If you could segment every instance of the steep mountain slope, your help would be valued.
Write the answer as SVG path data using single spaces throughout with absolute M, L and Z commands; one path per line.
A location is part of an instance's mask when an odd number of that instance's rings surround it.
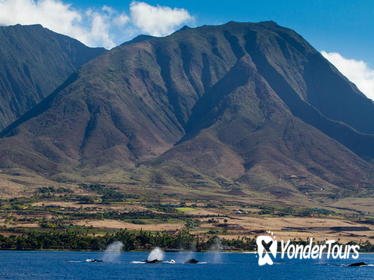
M 159 184 L 185 183 L 184 179 L 202 177 L 236 186 L 269 192 L 279 197 L 308 192 L 323 193 L 327 190 L 333 192 L 338 188 L 351 191 L 373 183 L 371 160 L 374 156 L 374 139 L 372 123 L 367 120 L 373 119 L 374 104 L 361 93 L 299 35 L 272 22 L 254 23 L 230 23 L 220 26 L 205 26 L 195 29 L 185 28 L 165 38 L 143 38 L 118 47 L 86 64 L 60 88 L 26 115 L 3 132 L 0 142 L 1 168 L 22 167 L 56 178 L 62 174 L 98 174 L 120 169 L 142 174 L 141 178 L 150 177 Z
M 13 26 L 0 27 L 0 130 L 9 124 L 31 108 L 49 94 L 84 63 L 93 58 L 101 54 L 105 51 L 103 48 L 89 48 L 76 40 L 53 32 L 44 28 L 40 25 L 30 25 L 28 26 L 17 25 Z

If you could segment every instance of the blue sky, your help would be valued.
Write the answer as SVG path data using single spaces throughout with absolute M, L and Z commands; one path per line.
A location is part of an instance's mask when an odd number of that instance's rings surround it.
M 338 52 L 347 57 L 363 60 L 374 67 L 374 0 L 285 0 L 250 0 L 246 1 L 230 0 L 195 0 L 183 1 L 161 0 L 159 1 L 145 1 L 149 4 L 183 8 L 189 11 L 191 15 L 195 17 L 195 25 L 212 24 L 220 24 L 231 20 L 238 21 L 249 21 L 254 22 L 268 20 L 274 20 L 279 24 L 294 29 L 310 42 L 318 49 L 322 50 Z M 99 7 L 103 5 L 108 5 L 118 10 L 127 10 L 131 1 L 119 0 L 101 0 L 97 1 L 81 0 L 79 1 L 67 1 L 81 8 L 86 8 L 94 6 Z
M 272 20 L 283 26 L 294 29 L 306 39 L 318 50 L 331 62 L 369 97 L 374 98 L 374 0 L 249 0 L 245 1 L 231 0 L 191 0 L 185 1 L 165 0 L 25 0 L 0 0 L 0 25 L 25 24 L 32 24 L 39 23 L 52 30 L 76 38 L 89 46 L 104 46 L 109 49 L 140 34 L 150 34 L 156 36 L 163 36 L 171 33 L 186 24 L 193 27 L 208 24 L 221 24 L 230 21 L 254 22 Z

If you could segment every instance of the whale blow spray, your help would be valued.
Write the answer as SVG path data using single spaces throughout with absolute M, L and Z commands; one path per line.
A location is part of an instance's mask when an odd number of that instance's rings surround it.
M 123 247 L 124 246 L 122 242 L 118 241 L 114 241 L 116 242 L 111 243 L 106 249 L 104 253 L 103 260 L 105 262 L 110 262 L 114 263 L 119 262 L 119 258 Z
M 153 249 L 148 256 L 147 261 L 151 262 L 152 261 L 156 260 L 158 261 L 162 261 L 164 258 L 164 252 L 158 247 L 157 247 Z

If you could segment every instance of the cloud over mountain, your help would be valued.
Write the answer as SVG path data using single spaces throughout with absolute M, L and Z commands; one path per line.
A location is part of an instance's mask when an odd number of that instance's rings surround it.
M 356 84 L 357 87 L 369 98 L 374 99 L 374 69 L 371 69 L 368 64 L 363 61 L 359 60 L 351 59 L 345 57 L 338 53 L 334 52 L 330 52 L 322 51 L 322 55 L 327 59 L 343 74 L 351 81 Z
M 129 15 L 123 11 L 119 11 L 108 6 L 103 6 L 100 8 L 91 8 L 84 10 L 79 10 L 72 5 L 60 0 L 0 0 L 0 25 L 29 24 L 40 24 L 56 32 L 70 36 L 77 39 L 90 46 L 103 46 L 107 48 L 111 48 L 120 43 L 121 43 L 142 32 L 156 36 L 167 35 L 173 32 L 178 27 L 184 23 L 190 22 L 193 18 L 186 9 L 172 8 L 164 6 L 152 6 L 143 2 L 131 2 L 129 9 Z
M 142 31 L 151 35 L 156 36 L 163 36 L 167 35 L 171 33 L 179 26 L 183 23 L 188 21 L 192 21 L 193 17 L 189 13 L 187 10 L 178 8 L 172 8 L 164 6 L 152 6 L 146 3 L 142 2 L 132 2 L 130 6 L 130 11 L 131 15 L 134 25 L 138 27 Z

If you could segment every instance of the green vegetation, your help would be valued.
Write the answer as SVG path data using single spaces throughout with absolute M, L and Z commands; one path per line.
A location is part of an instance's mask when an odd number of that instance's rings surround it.
M 92 234 L 89 229 L 80 227 L 63 230 L 64 231 L 52 229 L 46 231 L 33 231 L 19 235 L 11 235 L 7 237 L 0 235 L 0 249 L 13 250 L 103 250 L 109 244 L 115 241 L 121 241 L 124 245 L 124 250 L 128 251 L 133 250 L 148 250 L 153 247 L 158 246 L 168 250 L 179 250 L 182 248 L 196 248 L 197 251 L 203 251 L 208 250 L 216 242 L 217 236 L 214 235 L 206 236 L 193 235 L 185 230 L 177 233 L 138 231 L 121 230 L 103 235 Z M 242 237 L 235 239 L 220 239 L 224 250 L 255 251 L 256 247 L 255 238 Z M 359 252 L 374 252 L 374 245 L 368 242 L 359 243 L 361 248 Z M 294 243 L 307 244 L 306 240 L 293 240 Z
M 43 194 L 48 194 L 55 193 L 53 194 L 64 193 L 72 193 L 72 190 L 65 188 L 59 187 L 61 188 L 56 188 L 52 186 L 47 186 L 49 187 L 41 187 L 37 189 L 37 192 Z
M 90 192 L 94 192 L 100 195 L 101 195 L 101 199 L 103 204 L 107 204 L 113 202 L 121 202 L 126 198 L 131 198 L 135 199 L 139 197 L 138 196 L 133 194 L 127 195 L 124 194 L 118 191 L 118 188 L 101 184 L 80 184 L 79 186 L 83 189 Z
M 107 233 L 101 236 L 90 233 L 90 229 L 78 228 L 72 228 L 61 231 L 52 229 L 47 231 L 33 231 L 19 235 L 12 235 L 8 237 L 0 235 L 0 249 L 35 250 L 51 249 L 62 250 L 103 250 L 106 246 L 114 241 L 121 241 L 124 245 L 124 250 L 150 249 L 155 246 L 159 246 L 165 249 L 170 249 L 191 248 L 195 245 L 198 250 L 207 250 L 212 242 L 211 238 L 205 239 L 192 235 L 187 231 L 181 231 L 175 234 L 164 232 L 134 231 L 122 230 L 112 233 Z M 253 249 L 254 244 L 253 240 L 240 239 L 235 242 L 231 241 L 223 242 L 229 247 L 240 244 L 241 248 L 246 250 Z
M 190 211 L 195 209 L 191 207 L 176 207 L 175 209 L 180 212 L 184 213 Z
M 123 242 L 125 250 L 146 249 L 156 245 L 166 248 L 177 248 L 181 245 L 186 246 L 192 242 L 193 237 L 187 233 L 183 232 L 173 235 L 165 233 L 155 233 L 143 231 L 129 232 L 131 231 L 123 230 L 113 233 L 108 233 L 102 236 L 96 236 L 86 229 L 71 229 L 62 230 L 35 231 L 16 236 L 12 235 L 8 237 L 0 236 L 0 249 L 30 250 L 56 249 L 57 250 L 102 250 L 110 243 L 117 240 Z
M 262 205 L 253 205 L 251 206 L 256 208 L 261 209 L 258 213 L 258 214 L 263 215 L 280 216 L 279 217 L 285 216 L 302 217 L 322 217 L 339 215 L 339 214 L 331 210 L 324 209 L 320 208 L 301 208 L 289 207 L 277 208 L 272 206 Z

